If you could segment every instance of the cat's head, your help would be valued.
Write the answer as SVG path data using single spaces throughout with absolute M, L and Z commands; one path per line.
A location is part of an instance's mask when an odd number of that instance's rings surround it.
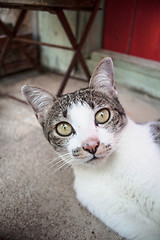
M 44 90 L 33 86 L 26 85 L 22 87 L 22 92 L 26 99 L 33 109 L 38 120 L 43 127 L 44 135 L 56 151 L 61 154 L 66 154 L 67 158 L 73 163 L 92 165 L 98 165 L 104 162 L 106 162 L 109 157 L 115 150 L 117 141 L 119 136 L 127 122 L 127 118 L 123 109 L 118 100 L 117 93 L 114 82 L 113 64 L 111 58 L 104 58 L 98 65 L 92 75 L 88 88 L 82 89 L 75 92 L 64 95 L 60 97 L 56 97 Z

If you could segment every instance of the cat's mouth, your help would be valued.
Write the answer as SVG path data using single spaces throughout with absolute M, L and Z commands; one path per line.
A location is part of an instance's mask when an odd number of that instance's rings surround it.
M 92 159 L 86 161 L 86 163 L 89 163 L 97 159 L 98 159 L 98 158 L 94 156 Z
M 98 166 L 106 162 L 108 158 L 111 154 L 113 149 L 111 145 L 112 144 L 104 144 L 102 143 L 98 145 L 97 149 L 85 149 L 81 147 L 73 149 L 72 151 L 72 155 L 76 162 L 79 164 L 91 165 L 95 166 L 99 165 Z
M 106 157 L 104 156 L 98 157 L 94 155 L 93 156 L 93 157 L 85 162 L 85 163 L 89 163 L 96 162 L 97 160 L 97 162 L 102 160 Z

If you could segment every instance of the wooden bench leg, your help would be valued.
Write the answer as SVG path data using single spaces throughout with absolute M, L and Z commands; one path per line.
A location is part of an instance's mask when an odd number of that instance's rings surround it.
M 68 81 L 70 74 L 76 63 L 77 59 L 79 60 L 86 75 L 89 81 L 90 77 L 90 73 L 87 65 L 83 56 L 81 52 L 81 48 L 82 48 L 90 29 L 92 24 L 94 20 L 100 4 L 101 0 L 97 0 L 96 4 L 93 11 L 92 12 L 89 19 L 79 44 L 77 44 L 75 37 L 68 22 L 63 10 L 57 10 L 56 13 L 63 27 L 70 42 L 72 46 L 75 51 L 75 53 L 74 55 L 67 71 L 62 82 L 57 94 L 57 96 L 60 96 L 62 93 Z
M 64 76 L 63 80 L 57 93 L 58 98 L 60 96 L 61 96 L 62 93 L 67 83 L 70 76 L 71 72 L 73 69 L 76 63 L 77 59 L 77 51 L 74 55 L 70 64 L 67 71 Z

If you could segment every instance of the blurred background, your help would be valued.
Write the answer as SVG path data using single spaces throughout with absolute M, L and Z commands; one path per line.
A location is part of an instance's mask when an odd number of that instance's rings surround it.
M 115 67 L 116 81 L 135 88 L 148 94 L 155 97 L 160 97 L 159 77 L 160 45 L 160 30 L 159 26 L 160 18 L 160 2 L 157 0 L 132 0 L 130 1 L 126 0 L 122 3 L 117 0 L 109 0 L 105 1 L 101 1 L 95 18 L 88 33 L 81 50 L 85 59 L 90 72 L 91 73 L 99 60 L 106 56 L 112 56 Z M 18 30 L 17 36 L 30 40 L 39 41 L 47 44 L 60 45 L 65 47 L 72 48 L 72 44 L 65 31 L 64 27 L 55 14 L 49 13 L 48 9 L 44 11 L 28 11 Z M 43 69 L 58 73 L 65 74 L 74 55 L 74 51 L 52 47 L 43 46 L 32 44 L 23 41 L 23 45 L 36 62 L 40 64 Z M 23 52 L 16 43 L 14 40 L 0 68 L 0 76 L 4 76 L 8 74 L 31 68 L 33 68 L 32 62 L 26 58 Z M 74 6 L 72 10 L 64 10 L 66 16 L 77 43 L 81 40 L 90 16 L 90 10 L 85 1 L 84 5 L 85 11 L 80 5 L 78 11 Z M 20 13 L 19 9 L 0 8 L 0 19 L 9 29 L 13 28 Z M 77 61 L 72 71 L 72 76 L 77 76 L 81 78 L 85 78 L 81 64 Z M 0 28 L 0 52 L 4 48 L 4 44 L 6 37 L 2 28 Z M 77 1 L 70 1 L 75 4 Z M 93 5 L 94 1 L 90 1 Z M 21 1 L 22 3 L 27 1 Z

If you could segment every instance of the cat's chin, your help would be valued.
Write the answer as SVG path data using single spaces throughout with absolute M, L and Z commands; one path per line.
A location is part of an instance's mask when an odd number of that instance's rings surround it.
M 105 156 L 101 157 L 93 157 L 92 159 L 88 160 L 85 162 L 84 163 L 85 165 L 92 166 L 99 166 L 104 164 L 107 160 L 108 156 Z

